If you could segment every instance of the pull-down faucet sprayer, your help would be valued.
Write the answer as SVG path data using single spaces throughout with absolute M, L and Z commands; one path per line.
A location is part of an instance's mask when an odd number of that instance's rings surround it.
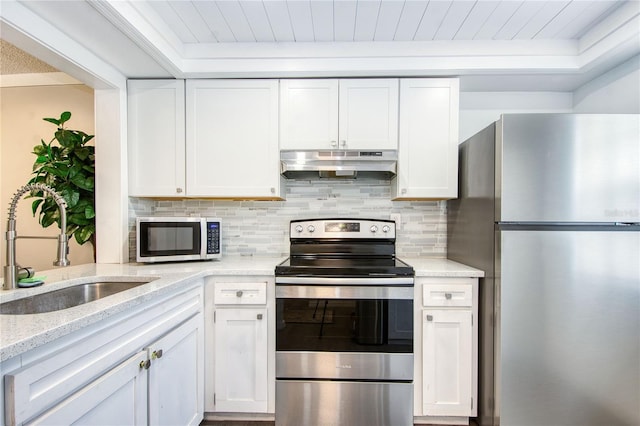
M 58 239 L 57 252 L 57 258 L 53 263 L 54 266 L 68 266 L 70 263 L 67 257 L 68 253 L 68 238 L 65 232 L 67 219 L 66 216 L 66 203 L 63 197 L 50 186 L 40 183 L 28 184 L 20 188 L 14 195 L 10 204 L 6 235 L 7 246 L 6 249 L 6 265 L 4 268 L 4 279 L 3 290 L 16 289 L 20 267 L 16 261 L 16 250 L 15 239 L 20 238 L 51 239 Z M 22 236 L 18 237 L 16 231 L 16 221 L 15 217 L 17 204 L 20 199 L 25 193 L 33 190 L 42 191 L 49 194 L 54 200 L 58 206 L 60 213 L 60 225 L 61 233 L 56 237 L 34 236 Z

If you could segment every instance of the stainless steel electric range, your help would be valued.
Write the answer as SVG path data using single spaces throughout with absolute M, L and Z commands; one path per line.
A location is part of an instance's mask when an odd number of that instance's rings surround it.
M 395 224 L 392 220 L 339 219 L 293 220 L 290 225 L 290 258 L 276 267 L 276 425 L 413 425 L 413 303 L 414 269 L 395 256 Z

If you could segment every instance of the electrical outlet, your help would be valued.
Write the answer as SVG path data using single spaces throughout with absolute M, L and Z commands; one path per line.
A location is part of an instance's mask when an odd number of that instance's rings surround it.
M 396 229 L 401 229 L 402 227 L 401 214 L 397 213 L 395 213 L 390 214 L 390 220 L 395 221 L 396 225 Z

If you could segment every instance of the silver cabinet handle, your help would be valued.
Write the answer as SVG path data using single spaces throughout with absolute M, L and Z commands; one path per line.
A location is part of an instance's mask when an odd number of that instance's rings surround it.
M 178 193 L 182 193 L 183 191 L 183 189 L 181 188 L 176 188 L 176 192 Z
M 431 315 L 427 315 L 426 318 L 427 321 L 433 321 L 433 316 Z
M 263 314 L 257 314 L 257 318 L 258 320 L 262 320 L 263 316 Z
M 449 300 L 452 298 L 452 294 L 450 293 L 445 293 L 445 297 L 448 301 Z
M 236 292 L 236 296 L 238 297 L 242 297 L 243 296 L 243 292 L 244 291 L 240 290 Z
M 341 142 L 340 140 L 340 144 L 341 148 L 346 148 L 346 140 L 342 140 Z
M 331 147 L 335 148 L 339 146 L 338 145 L 337 141 L 332 141 L 330 142 L 331 146 Z

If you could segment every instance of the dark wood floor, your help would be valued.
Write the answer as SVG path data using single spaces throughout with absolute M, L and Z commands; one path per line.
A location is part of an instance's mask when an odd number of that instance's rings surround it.
M 199 426 L 273 426 L 275 422 L 269 421 L 208 421 L 204 420 Z M 477 426 L 477 423 L 471 419 L 469 426 Z M 422 424 L 418 426 L 429 426 Z
M 275 422 L 269 421 L 210 421 L 204 420 L 199 426 L 273 426 Z

